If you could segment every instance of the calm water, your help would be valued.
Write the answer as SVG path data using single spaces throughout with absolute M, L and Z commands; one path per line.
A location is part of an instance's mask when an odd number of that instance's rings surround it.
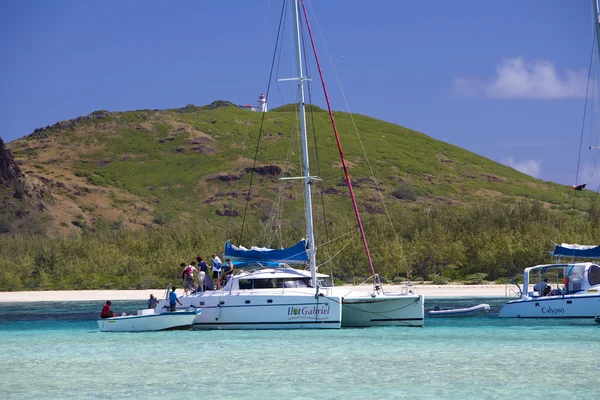
M 392 399 L 408 398 L 431 399 L 504 399 L 521 397 L 529 399 L 566 398 L 597 398 L 600 387 L 600 325 L 592 322 L 497 319 L 497 312 L 504 300 L 427 300 L 425 308 L 465 306 L 486 302 L 492 305 L 492 312 L 486 317 L 466 319 L 426 319 L 426 328 L 376 328 L 327 331 L 175 331 L 151 333 L 99 333 L 95 321 L 103 302 L 17 303 L 0 303 L 0 364 L 3 368 L 0 384 L 0 397 L 4 399 L 104 398 L 161 399 L 204 398 L 217 399 Z M 145 302 L 113 302 L 112 308 L 118 312 L 135 310 Z

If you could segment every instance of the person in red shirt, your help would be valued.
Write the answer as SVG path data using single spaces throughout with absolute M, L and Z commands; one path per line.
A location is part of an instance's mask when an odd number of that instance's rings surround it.
M 105 305 L 103 307 L 101 313 L 101 318 L 106 319 L 104 318 L 108 318 L 115 317 L 116 316 L 115 312 L 112 311 L 110 307 L 111 305 L 111 301 L 107 301 Z

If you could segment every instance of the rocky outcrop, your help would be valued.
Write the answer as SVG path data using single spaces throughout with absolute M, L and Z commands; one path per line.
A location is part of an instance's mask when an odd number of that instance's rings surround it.
M 2 139 L 0 137 L 0 235 L 18 233 L 41 233 L 45 230 L 46 222 L 46 200 L 51 200 L 51 196 L 43 182 L 35 178 L 24 175 L 21 171 L 10 152 L 6 147 Z
M 232 106 L 237 107 L 236 105 L 229 101 L 225 100 L 216 100 L 214 101 L 208 105 L 203 107 L 207 110 L 213 110 L 216 108 L 227 107 Z
M 23 175 L 15 161 L 10 151 L 6 147 L 1 137 L 0 140 L 0 184 L 9 187 L 14 187 L 19 185 L 23 177 Z
M 101 120 L 106 118 L 112 114 L 105 110 L 98 110 L 89 114 L 89 115 L 76 118 L 69 120 L 60 121 L 55 124 L 40 128 L 36 128 L 33 133 L 26 137 L 37 139 L 43 139 L 48 137 L 50 132 L 55 129 L 60 129 L 73 128 L 79 123 L 84 121 L 97 120 Z
M 267 165 L 263 166 L 250 168 L 246 168 L 246 172 L 250 172 L 253 171 L 263 176 L 269 175 L 272 176 L 276 176 L 280 175 L 282 171 L 281 167 L 280 167 L 276 165 Z

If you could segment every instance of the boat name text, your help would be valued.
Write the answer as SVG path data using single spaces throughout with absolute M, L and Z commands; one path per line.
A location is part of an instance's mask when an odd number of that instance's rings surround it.
M 330 311 L 330 306 L 307 306 L 303 307 L 288 307 L 288 315 L 300 316 L 307 315 L 329 315 Z
M 542 313 L 547 314 L 555 315 L 560 314 L 564 314 L 565 311 L 564 308 L 556 308 L 546 307 L 542 307 Z

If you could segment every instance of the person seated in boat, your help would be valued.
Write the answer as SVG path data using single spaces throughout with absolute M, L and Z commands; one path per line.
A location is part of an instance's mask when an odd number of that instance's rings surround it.
M 175 290 L 176 292 L 176 286 L 175 288 L 173 285 L 172 290 L 169 294 L 169 304 L 170 306 L 169 311 L 176 311 L 177 302 L 180 305 L 184 305 L 178 300 Z
M 149 299 L 148 302 L 148 309 L 155 309 L 157 305 L 157 299 L 153 296 L 155 295 L 151 294 Z
M 104 319 L 109 318 L 116 317 L 116 313 L 113 311 L 112 311 L 110 307 L 112 303 L 110 302 L 112 301 L 106 301 L 106 302 L 101 311 L 101 318 Z
M 537 283 L 534 287 L 534 291 L 537 291 L 541 296 L 545 296 L 549 294 L 551 290 L 551 286 L 547 284 L 548 279 L 546 278 L 541 282 Z

